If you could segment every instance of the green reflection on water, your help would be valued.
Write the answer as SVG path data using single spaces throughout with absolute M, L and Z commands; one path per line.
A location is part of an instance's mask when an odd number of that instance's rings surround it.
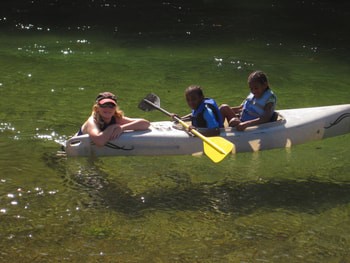
M 0 260 L 43 261 L 83 261 L 88 256 L 90 261 L 140 262 L 301 262 L 349 262 L 348 249 L 350 243 L 349 214 L 350 186 L 349 135 L 284 149 L 231 156 L 216 166 L 203 156 L 101 158 L 97 160 L 85 159 L 68 159 L 54 156 L 59 147 L 53 140 L 68 137 L 75 132 L 90 113 L 93 100 L 100 90 L 113 90 L 119 95 L 121 106 L 129 116 L 141 116 L 155 121 L 167 119 L 160 113 L 144 113 L 137 109 L 138 101 L 151 91 L 156 93 L 162 98 L 162 107 L 182 115 L 188 112 L 183 95 L 184 88 L 193 83 L 202 85 L 207 95 L 216 98 L 219 103 L 239 103 L 247 95 L 246 78 L 251 70 L 262 69 L 268 73 L 272 87 L 279 96 L 279 109 L 349 103 L 348 50 L 332 48 L 329 44 L 313 43 L 308 39 L 239 37 L 198 41 L 194 38 L 156 40 L 142 35 L 130 38 L 86 32 L 70 32 L 66 34 L 41 32 L 1 33 L 0 38 L 0 93 L 0 137 L 0 181 Z

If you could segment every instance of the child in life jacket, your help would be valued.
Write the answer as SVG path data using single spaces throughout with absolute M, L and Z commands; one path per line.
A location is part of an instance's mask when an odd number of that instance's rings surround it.
M 185 91 L 185 95 L 188 106 L 192 109 L 191 113 L 187 115 L 180 118 L 185 121 L 191 121 L 191 125 L 190 129 L 194 128 L 206 136 L 215 136 L 220 134 L 220 130 L 223 126 L 223 120 L 218 106 L 214 99 L 204 97 L 204 95 L 201 87 L 196 85 L 190 85 Z
M 237 130 L 242 131 L 248 127 L 272 121 L 274 121 L 276 117 L 275 108 L 277 99 L 275 95 L 269 87 L 268 81 L 267 77 L 265 73 L 261 71 L 255 71 L 249 75 L 248 80 L 248 85 L 250 89 L 250 93 L 240 106 L 232 107 L 226 104 L 220 105 L 220 111 L 222 115 L 224 120 L 226 119 L 230 127 L 236 127 Z

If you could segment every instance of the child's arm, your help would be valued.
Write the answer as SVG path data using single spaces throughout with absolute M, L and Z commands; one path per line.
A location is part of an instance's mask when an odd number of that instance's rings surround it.
M 184 116 L 181 117 L 181 120 L 184 121 L 191 121 L 192 119 L 192 114 L 190 114 L 192 113 L 188 114 Z
M 242 111 L 243 105 L 242 103 L 241 105 L 233 107 L 231 107 L 231 110 L 236 114 L 238 114 Z
M 254 126 L 260 124 L 265 123 L 270 121 L 273 113 L 274 111 L 274 104 L 271 102 L 266 104 L 264 109 L 264 113 L 261 117 L 251 120 L 243 122 L 241 122 L 236 126 L 237 130 L 242 131 L 246 129 L 246 128 L 250 126 Z

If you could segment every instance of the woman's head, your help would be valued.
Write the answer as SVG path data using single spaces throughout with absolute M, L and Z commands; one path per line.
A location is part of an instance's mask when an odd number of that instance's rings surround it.
M 101 122 L 102 120 L 106 120 L 111 118 L 114 116 L 117 118 L 121 118 L 123 117 L 123 113 L 118 107 L 117 102 L 117 98 L 113 93 L 109 92 L 102 92 L 97 95 L 95 104 L 93 106 L 93 113 L 94 117 L 97 122 Z
M 250 89 L 251 93 L 253 93 L 255 97 L 260 98 L 263 94 L 267 88 L 269 88 L 268 80 L 266 75 L 264 72 L 260 71 L 255 71 L 251 73 L 248 78 L 248 85 Z
M 200 86 L 194 85 L 190 85 L 185 91 L 185 95 L 188 106 L 192 109 L 197 109 L 200 104 L 203 100 L 204 99 L 204 95 L 202 90 Z
M 108 103 L 110 106 L 111 104 L 116 106 L 117 104 L 117 99 L 115 95 L 113 93 L 109 92 L 102 92 L 101 94 L 100 92 L 96 98 L 96 103 L 99 105 L 104 105 Z

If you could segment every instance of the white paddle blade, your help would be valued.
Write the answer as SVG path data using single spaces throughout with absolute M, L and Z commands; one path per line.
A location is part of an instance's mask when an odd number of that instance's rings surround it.
M 160 99 L 156 94 L 150 93 L 139 103 L 138 108 L 144 111 L 150 111 L 156 109 L 153 106 L 148 103 L 145 102 L 145 100 L 147 100 L 151 102 L 157 106 L 160 107 Z

